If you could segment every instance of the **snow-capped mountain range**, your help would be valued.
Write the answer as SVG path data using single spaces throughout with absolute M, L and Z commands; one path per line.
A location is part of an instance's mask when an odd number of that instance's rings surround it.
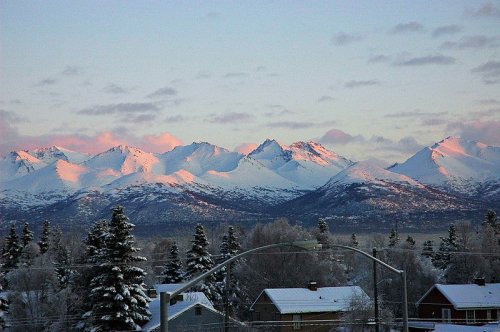
M 314 142 L 297 142 L 287 146 L 269 138 L 246 156 L 205 142 L 176 147 L 171 151 L 161 154 L 151 153 L 129 146 L 118 146 L 96 155 L 75 152 L 57 146 L 32 150 L 11 152 L 0 160 L 0 219 L 11 220 L 35 218 L 69 218 L 75 222 L 80 219 L 90 222 L 108 212 L 110 206 L 119 203 L 130 209 L 129 213 L 144 223 L 161 223 L 164 218 L 173 223 L 187 219 L 258 219 L 281 214 L 300 220 L 321 216 L 335 218 L 362 214 L 368 211 L 397 212 L 405 215 L 437 213 L 441 215 L 445 211 L 478 211 L 489 205 L 497 205 L 500 194 L 500 148 L 455 137 L 450 137 L 420 151 L 403 163 L 384 169 L 370 162 L 354 162 L 333 152 Z

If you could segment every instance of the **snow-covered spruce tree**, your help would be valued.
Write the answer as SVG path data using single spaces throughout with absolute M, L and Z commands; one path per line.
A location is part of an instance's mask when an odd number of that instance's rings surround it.
M 389 236 L 389 241 L 388 246 L 390 247 L 394 247 L 398 244 L 400 240 L 398 232 L 394 228 L 390 230 L 392 231 L 391 232 Z
M 318 242 L 324 246 L 328 244 L 329 238 L 329 230 L 327 222 L 322 218 L 319 218 L 317 228 L 318 228 L 316 237 Z
M 229 264 L 230 273 L 228 274 L 225 267 L 222 271 L 222 276 L 221 295 L 222 293 L 230 316 L 233 316 L 236 311 L 239 304 L 242 300 L 242 291 L 238 280 L 235 275 L 235 266 L 234 262 Z M 233 226 L 229 226 L 227 235 L 223 235 L 223 240 L 220 247 L 220 252 L 222 261 L 225 261 L 237 255 L 241 251 L 241 246 L 238 237 L 237 237 Z M 225 289 L 226 281 L 229 276 L 229 288 Z
M 144 282 L 145 273 L 141 268 L 134 266 L 135 262 L 144 261 L 145 259 L 134 254 L 140 250 L 134 246 L 134 240 L 131 232 L 134 225 L 128 222 L 128 218 L 124 215 L 122 206 L 114 207 L 112 218 L 109 224 L 109 232 L 105 240 L 106 246 L 98 256 L 100 274 L 95 276 L 91 282 L 90 300 L 92 305 L 90 311 L 86 313 L 88 327 L 90 331 L 97 332 L 103 331 L 140 330 L 141 326 L 148 322 L 151 314 L 148 309 L 149 299 L 145 293 Z
M 19 261 L 21 252 L 21 248 L 15 225 L 12 224 L 8 235 L 5 239 L 4 247 L 2 250 L 2 269 L 4 273 L 7 273 L 14 269 L 18 266 Z
M 53 234 L 52 241 L 51 251 L 52 263 L 54 266 L 54 271 L 57 277 L 59 283 L 59 287 L 63 289 L 67 287 L 71 278 L 77 272 L 71 268 L 71 260 L 70 255 L 67 248 L 62 242 L 62 233 L 60 229 L 56 229 Z
M 176 283 L 180 283 L 184 281 L 184 272 L 182 269 L 182 263 L 179 256 L 179 250 L 177 245 L 174 241 L 171 246 L 170 250 L 170 254 L 167 262 L 162 273 L 162 283 L 167 284 Z
M 410 249 L 414 249 L 415 247 L 416 242 L 413 238 L 412 236 L 408 235 L 407 240 L 406 238 L 406 243 L 409 247 Z
M 441 241 L 439 247 L 439 249 L 435 252 L 434 257 L 432 261 L 435 267 L 445 270 L 448 266 L 450 261 L 450 252 L 457 251 L 459 247 L 459 243 L 456 228 L 453 223 L 449 225 L 448 233 L 448 237 L 440 237 Z
M 192 248 L 187 253 L 187 258 L 186 279 L 188 280 L 213 268 L 215 264 L 211 254 L 209 253 L 207 248 L 209 244 L 203 226 L 198 224 L 195 230 L 194 239 L 192 242 Z M 217 286 L 217 281 L 215 276 L 209 276 L 203 281 L 197 284 L 193 289 L 204 293 L 214 304 L 219 302 L 223 299 Z
M 9 307 L 7 299 L 1 296 L 0 294 L 0 332 L 5 326 L 5 316 L 8 312 Z M 2 282 L 4 279 L 4 272 L 0 270 L 0 293 L 1 293 L 3 289 Z
M 349 245 L 352 247 L 357 248 L 359 246 L 359 242 L 358 241 L 355 233 L 354 232 L 351 236 L 351 239 Z
M 44 221 L 41 237 L 39 242 L 38 243 L 40 250 L 40 254 L 43 254 L 48 251 L 49 247 L 50 240 L 50 224 L 48 220 Z
M 28 223 L 24 223 L 23 227 L 22 232 L 21 244 L 23 248 L 25 248 L 29 245 L 30 245 L 33 240 L 34 236 L 32 231 L 29 228 L 29 227 Z
M 428 240 L 423 243 L 423 246 L 421 256 L 423 256 L 432 259 L 434 256 L 433 242 L 432 240 Z

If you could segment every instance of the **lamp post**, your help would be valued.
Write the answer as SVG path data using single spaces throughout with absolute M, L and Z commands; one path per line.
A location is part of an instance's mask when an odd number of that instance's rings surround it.
M 216 266 L 210 270 L 193 279 L 178 289 L 173 292 L 160 292 L 160 332 L 168 332 L 168 307 L 170 303 L 170 299 L 175 297 L 179 294 L 189 289 L 209 276 L 220 270 L 225 266 L 229 266 L 229 264 L 238 259 L 249 254 L 272 248 L 285 247 L 289 246 L 307 250 L 314 250 L 319 249 L 323 246 L 316 240 L 306 240 L 302 241 L 297 241 L 273 244 L 251 249 L 232 257 Z M 228 324 L 226 320 L 224 326 Z
M 329 247 L 332 248 L 337 248 L 349 250 L 357 252 L 367 257 L 376 263 L 384 267 L 397 274 L 401 276 L 401 297 L 402 301 L 403 321 L 403 332 L 408 332 L 408 310 L 407 295 L 406 272 L 402 270 L 397 269 L 390 265 L 363 251 L 359 249 L 347 246 L 342 245 L 330 244 Z

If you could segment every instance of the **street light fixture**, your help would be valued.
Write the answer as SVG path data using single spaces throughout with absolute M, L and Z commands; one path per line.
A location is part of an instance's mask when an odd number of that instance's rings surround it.
M 303 240 L 301 241 L 295 241 L 268 245 L 252 249 L 249 250 L 232 257 L 216 266 L 210 270 L 193 279 L 178 289 L 173 292 L 160 292 L 160 332 L 168 332 L 168 307 L 170 303 L 170 299 L 175 297 L 179 294 L 189 289 L 198 283 L 226 266 L 229 267 L 229 264 L 238 259 L 249 254 L 272 248 L 283 247 L 294 247 L 310 251 L 321 249 L 322 245 L 316 240 Z M 224 326 L 228 326 L 228 318 L 226 312 Z

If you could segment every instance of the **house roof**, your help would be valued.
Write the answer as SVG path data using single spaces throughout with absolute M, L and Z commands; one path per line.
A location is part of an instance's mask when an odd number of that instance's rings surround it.
M 263 291 L 271 300 L 281 314 L 302 313 L 325 312 L 336 312 L 347 311 L 349 307 L 351 299 L 355 296 L 360 296 L 365 299 L 369 300 L 368 295 L 358 286 L 347 286 L 345 287 L 321 287 L 314 291 L 304 288 L 288 288 L 266 289 Z
M 424 295 L 417 303 L 417 305 L 424 303 L 423 301 L 426 297 L 433 289 L 437 289 L 457 310 L 461 309 L 484 308 L 500 308 L 500 283 L 488 283 L 483 286 L 475 284 L 456 284 L 452 285 L 436 284 L 427 291 Z
M 178 301 L 174 304 L 168 307 L 168 319 L 169 321 L 177 317 L 187 310 L 196 305 L 201 305 L 210 310 L 217 312 L 208 298 L 201 292 L 188 292 L 182 293 L 183 297 L 183 301 Z M 151 313 L 151 320 L 143 327 L 143 331 L 150 331 L 156 328 L 160 325 L 160 298 L 158 294 L 158 297 L 152 300 L 149 304 L 149 309 Z M 158 293 L 167 291 L 172 292 L 184 285 L 182 284 L 159 284 L 154 286 Z
M 480 326 L 462 325 L 446 324 L 436 323 L 433 332 L 496 332 L 500 331 L 500 324 L 497 322 L 492 323 Z

